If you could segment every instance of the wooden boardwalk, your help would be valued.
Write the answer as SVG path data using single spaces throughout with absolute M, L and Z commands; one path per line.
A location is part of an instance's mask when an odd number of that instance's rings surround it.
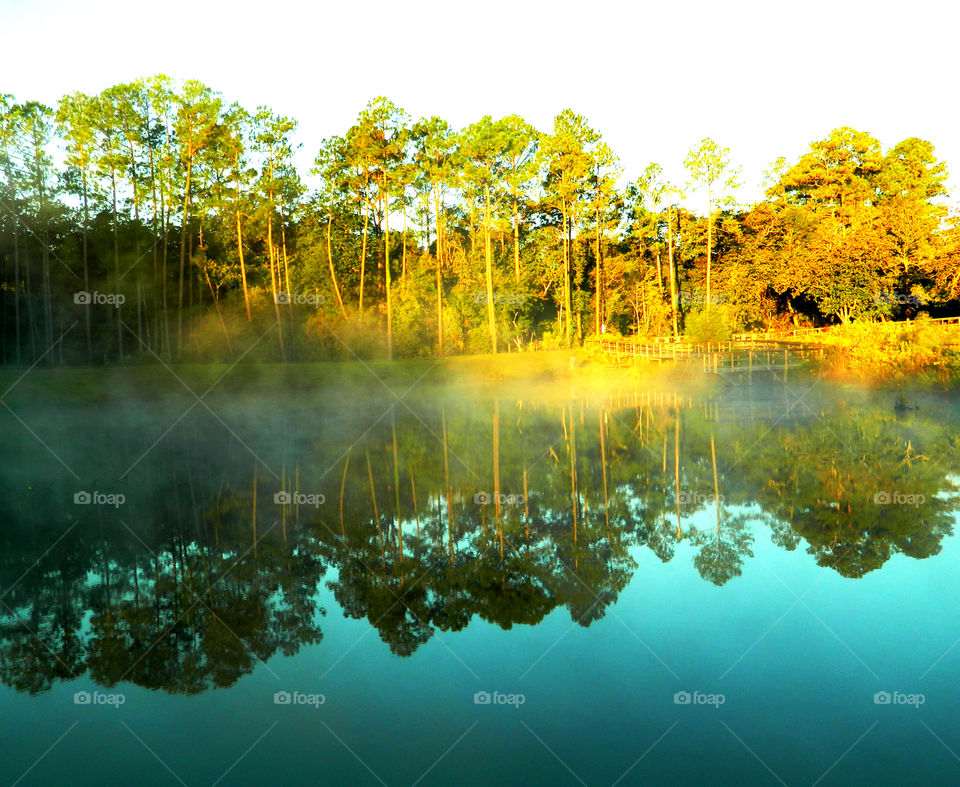
M 611 359 L 618 364 L 642 361 L 679 363 L 687 366 L 700 367 L 701 371 L 722 376 L 735 375 L 746 375 L 749 380 L 754 373 L 781 373 L 786 375 L 788 371 L 805 365 L 807 353 L 786 349 L 780 350 L 758 343 L 739 341 L 699 344 L 671 343 L 617 339 L 605 340 L 587 341 L 587 348 L 591 353 Z

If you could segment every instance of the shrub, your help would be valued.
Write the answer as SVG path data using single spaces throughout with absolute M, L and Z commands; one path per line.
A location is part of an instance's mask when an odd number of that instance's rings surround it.
M 721 342 L 729 340 L 732 332 L 730 324 L 726 318 L 725 310 L 721 308 L 714 308 L 707 311 L 701 310 L 692 312 L 686 317 L 685 326 L 685 336 L 696 342 L 702 343 L 709 342 Z

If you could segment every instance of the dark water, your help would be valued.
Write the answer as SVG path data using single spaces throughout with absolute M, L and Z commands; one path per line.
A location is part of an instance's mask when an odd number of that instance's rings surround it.
M 281 387 L 243 394 L 108 400 L 95 404 L 24 404 L 0 411 L 2 445 L 0 559 L 0 777 L 9 784 L 452 784 L 847 785 L 960 783 L 960 549 L 955 532 L 960 412 L 951 398 L 839 387 L 796 376 L 790 383 L 723 384 L 706 391 L 654 388 L 554 399 L 471 397 L 435 389 L 397 398 L 377 383 L 349 394 L 292 395 Z

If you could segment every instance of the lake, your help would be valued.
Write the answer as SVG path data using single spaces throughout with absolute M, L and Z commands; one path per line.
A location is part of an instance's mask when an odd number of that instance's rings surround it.
M 960 473 L 960 406 L 949 395 L 860 388 L 794 373 L 751 380 L 633 382 L 602 390 L 470 390 L 438 383 L 397 386 L 371 377 L 368 386 L 310 392 L 271 386 L 53 400 L 20 401 L 0 409 L 2 538 L 0 574 L 0 775 L 6 784 L 575 785 L 960 784 L 960 544 L 955 533 Z

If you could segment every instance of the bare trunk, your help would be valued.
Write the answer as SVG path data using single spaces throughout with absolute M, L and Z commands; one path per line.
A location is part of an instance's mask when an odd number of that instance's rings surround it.
M 177 349 L 178 355 L 182 350 L 183 322 L 183 302 L 187 244 L 188 236 L 189 205 L 192 163 L 188 161 L 187 166 L 183 206 L 181 236 L 178 299 L 178 322 Z
M 328 211 L 328 219 L 326 231 L 326 238 L 328 262 L 334 291 L 342 317 L 346 318 L 346 313 L 338 284 L 332 257 L 332 210 L 333 206 L 332 199 Z
M 492 353 L 497 354 L 497 342 L 494 301 L 493 294 L 492 255 L 490 232 L 491 216 L 491 210 L 490 189 L 488 184 L 485 191 L 485 261 L 487 308 Z

